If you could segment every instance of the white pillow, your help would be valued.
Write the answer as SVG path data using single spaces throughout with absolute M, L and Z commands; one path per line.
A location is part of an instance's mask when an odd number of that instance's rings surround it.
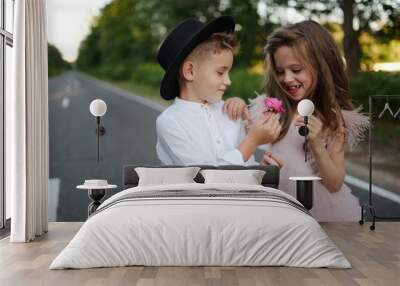
M 204 178 L 206 183 L 231 183 L 242 184 L 257 185 L 261 185 L 263 177 L 266 172 L 262 170 L 227 170 L 211 169 L 201 170 L 200 172 Z
M 155 185 L 176 184 L 195 183 L 193 179 L 195 178 L 200 169 L 199 167 L 188 167 L 166 168 L 156 168 L 136 167 L 135 170 L 139 177 L 138 186 Z

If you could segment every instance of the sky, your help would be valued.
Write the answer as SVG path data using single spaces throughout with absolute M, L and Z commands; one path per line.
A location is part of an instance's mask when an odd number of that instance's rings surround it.
M 79 44 L 89 32 L 90 26 L 94 17 L 98 15 L 102 7 L 112 0 L 47 0 L 48 35 L 48 41 L 56 46 L 61 52 L 64 59 L 71 62 L 76 60 L 78 53 Z

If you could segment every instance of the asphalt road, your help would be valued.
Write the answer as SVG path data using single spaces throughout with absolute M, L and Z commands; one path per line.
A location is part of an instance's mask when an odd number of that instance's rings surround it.
M 117 190 L 121 190 L 122 182 L 122 165 L 127 164 L 160 164 L 157 158 L 155 148 L 156 141 L 155 122 L 157 116 L 164 107 L 147 99 L 122 90 L 77 72 L 68 72 L 49 81 L 49 131 L 50 165 L 49 218 L 54 221 L 84 221 L 87 217 L 87 208 L 89 201 L 86 190 L 77 190 L 76 186 L 91 178 L 107 179 L 109 183 L 119 185 Z M 89 111 L 90 102 L 97 98 L 104 100 L 107 104 L 107 111 L 101 122 L 106 130 L 106 134 L 100 138 L 100 163 L 97 162 L 97 138 L 95 133 L 96 123 L 95 117 Z M 375 208 L 378 215 L 384 217 L 400 217 L 400 203 L 374 195 L 373 199 Z M 368 193 L 361 188 L 353 185 L 352 189 L 354 194 L 360 199 L 360 203 L 368 203 Z M 107 197 L 111 195 L 116 191 L 109 191 Z
M 50 178 L 57 181 L 57 187 L 50 188 L 49 200 L 59 205 L 48 207 L 56 212 L 56 218 L 53 212 L 50 219 L 61 221 L 84 221 L 87 216 L 87 208 L 89 201 L 86 190 L 78 190 L 74 188 L 86 179 L 107 179 L 109 183 L 116 184 L 121 190 L 122 182 L 122 165 L 127 164 L 159 164 L 155 149 L 156 140 L 155 121 L 161 107 L 142 99 L 115 89 L 111 89 L 101 83 L 76 72 L 70 72 L 49 81 L 49 137 L 50 159 Z M 89 110 L 90 102 L 98 97 L 107 103 L 107 111 L 100 121 L 106 130 L 106 134 L 100 138 L 100 162 L 97 164 L 97 153 L 96 120 Z

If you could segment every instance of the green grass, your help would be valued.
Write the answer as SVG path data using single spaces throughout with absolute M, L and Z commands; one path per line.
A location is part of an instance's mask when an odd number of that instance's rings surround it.
M 171 100 L 167 101 L 160 97 L 159 88 L 154 88 L 153 86 L 149 86 L 137 83 L 133 83 L 132 81 L 120 81 L 106 80 L 106 81 L 119 87 L 123 89 L 131 92 L 137 95 L 143 96 L 148 98 L 159 103 L 166 105 L 170 105 L 175 101 Z
M 120 87 L 121 88 L 136 94 L 139 95 L 151 98 L 152 99 L 158 100 L 158 99 L 162 100 L 162 99 L 159 94 L 159 89 L 154 87 L 140 84 L 131 82 L 132 81 L 112 80 L 105 80 Z
M 400 127 L 398 122 L 400 119 L 396 119 L 381 121 L 374 117 L 373 124 L 373 128 L 372 133 L 373 143 L 380 148 L 386 148 L 395 150 L 400 151 Z
M 168 100 L 170 101 L 165 100 L 160 96 L 159 89 L 152 86 L 149 86 L 137 83 L 134 83 L 130 81 L 119 81 L 105 80 L 110 83 L 115 85 L 123 89 L 131 92 L 137 95 L 143 96 L 148 98 L 159 103 L 166 105 L 171 105 L 174 101 L 172 100 Z
M 120 88 L 133 93 L 140 96 L 146 97 L 150 99 L 165 105 L 169 105 L 173 103 L 173 101 L 167 101 L 161 98 L 159 91 L 159 87 L 157 86 L 142 84 L 135 82 L 131 80 L 119 80 L 111 79 L 95 72 L 83 71 L 99 79 L 119 87 Z

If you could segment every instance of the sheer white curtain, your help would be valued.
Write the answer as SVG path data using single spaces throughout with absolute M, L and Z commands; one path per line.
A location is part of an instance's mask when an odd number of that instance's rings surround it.
M 11 189 L 11 231 L 10 242 L 25 242 L 30 241 L 46 232 L 48 228 L 47 209 L 48 177 L 48 85 L 47 58 L 47 31 L 46 0 L 19 0 L 15 2 L 13 64 L 13 71 L 12 94 L 6 98 L 6 187 Z

